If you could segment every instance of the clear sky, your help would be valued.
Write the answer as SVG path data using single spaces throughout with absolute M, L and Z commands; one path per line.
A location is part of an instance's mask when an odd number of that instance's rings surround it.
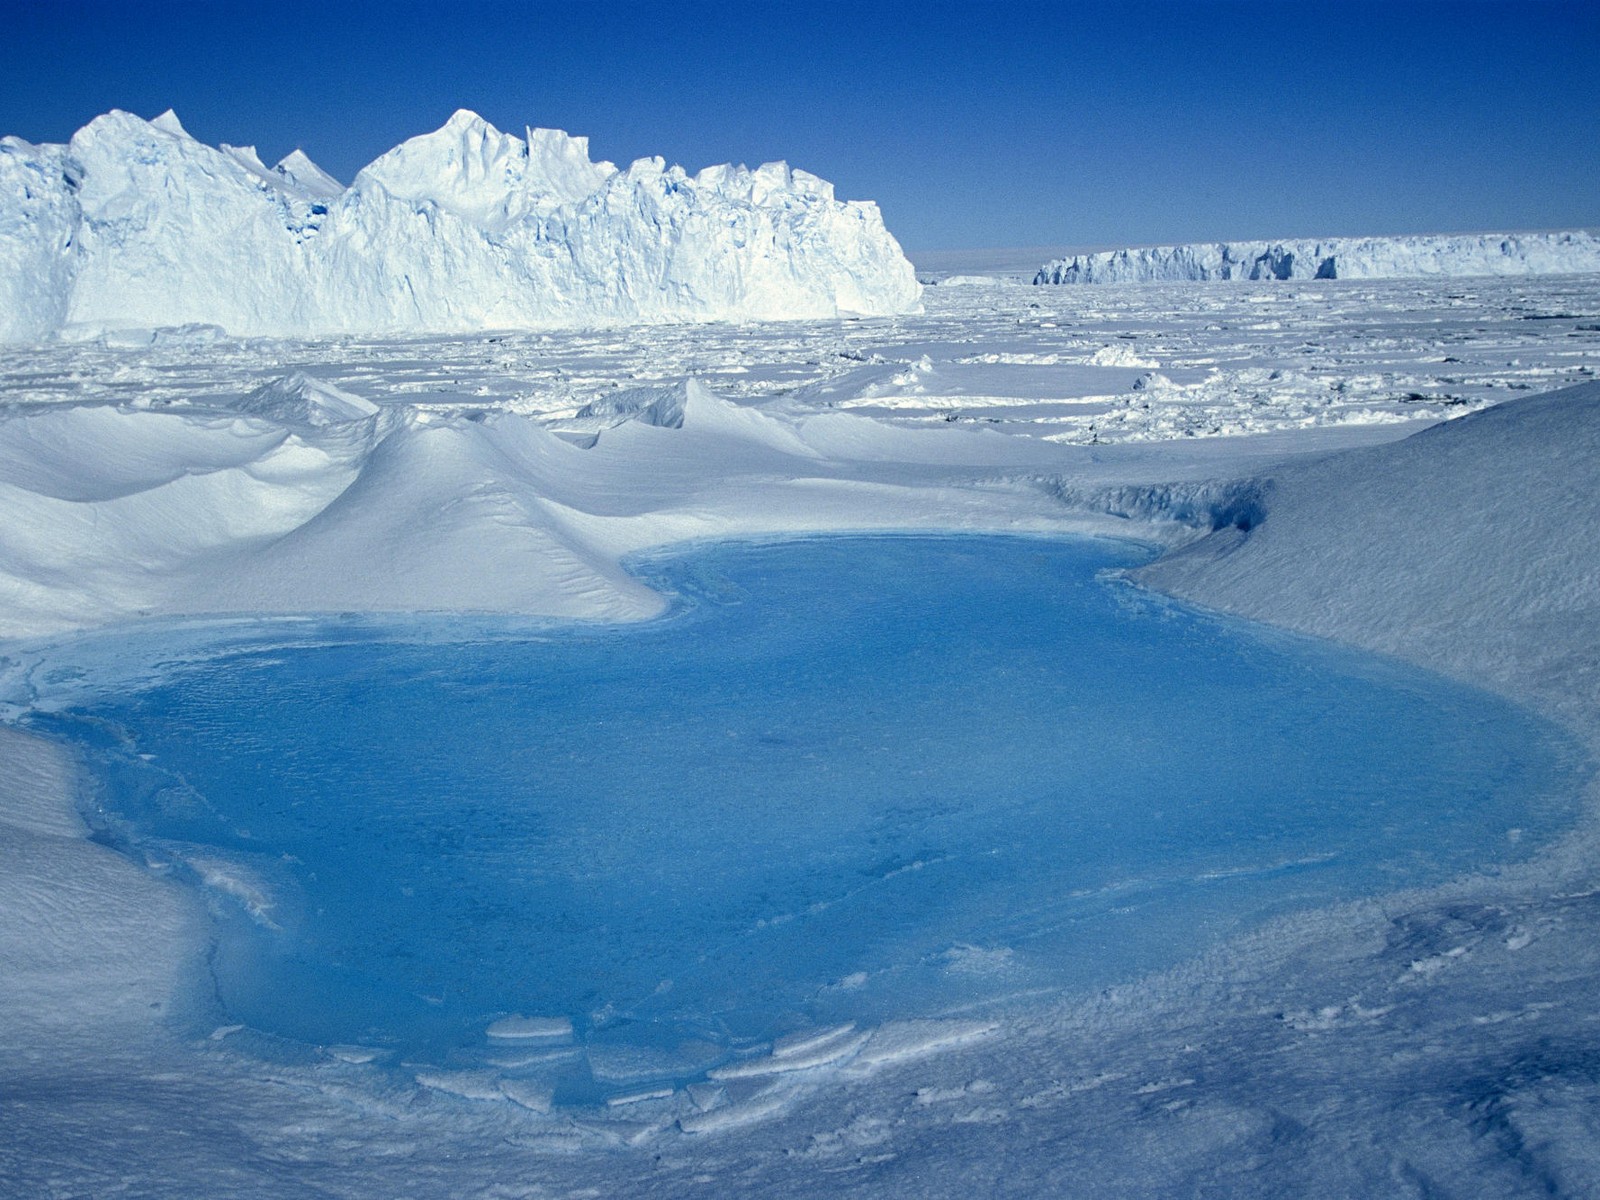
M 1168 0 L 1164 3 L 711 2 L 581 3 L 441 2 L 0 0 L 0 133 L 59 142 L 112 106 L 151 116 L 171 106 L 201 141 L 256 145 L 269 163 L 297 146 L 342 180 L 403 138 L 438 127 L 457 106 L 475 109 L 503 129 L 543 124 L 590 136 L 595 155 L 623 162 L 652 153 L 689 166 L 783 158 L 836 182 L 841 196 L 879 200 L 890 227 L 910 250 L 997 246 L 1091 246 L 1240 237 L 1600 226 L 1600 0 L 1410 0 L 1280 3 Z

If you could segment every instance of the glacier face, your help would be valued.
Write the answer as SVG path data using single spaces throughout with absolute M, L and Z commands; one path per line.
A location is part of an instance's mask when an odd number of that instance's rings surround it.
M 653 157 L 624 168 L 590 161 L 586 139 L 539 128 L 517 138 L 467 112 L 379 157 L 345 189 L 298 151 L 269 169 L 250 147 L 209 147 L 191 138 L 170 111 L 152 121 L 116 110 L 91 121 L 64 146 L 0 140 L 0 341 L 34 341 L 70 326 L 100 328 L 217 324 L 233 334 L 281 336 L 552 327 L 631 321 L 814 318 L 915 310 L 921 295 L 910 266 L 871 202 L 838 202 L 829 183 L 783 164 L 709 167 L 693 175 Z
M 1210 243 L 1123 249 L 1060 258 L 1044 264 L 1035 275 L 1034 284 L 1179 282 L 1184 281 L 1414 278 L 1436 276 L 1530 275 L 1600 272 L 1600 238 L 1584 230 L 1540 233 L 1397 236 L 1265 242 Z

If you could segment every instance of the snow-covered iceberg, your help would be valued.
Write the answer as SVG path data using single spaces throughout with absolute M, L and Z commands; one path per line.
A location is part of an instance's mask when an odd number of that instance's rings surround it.
M 1367 279 L 1455 276 L 1573 274 L 1600 271 L 1600 237 L 1584 230 L 1538 233 L 1435 235 L 1189 244 L 1115 250 L 1064 257 L 1044 264 L 1035 275 L 1034 284 L 1107 283 L 1233 280 Z
M 290 336 L 391 331 L 440 332 L 642 321 L 820 318 L 914 310 L 920 295 L 911 267 L 871 202 L 839 202 L 828 182 L 782 163 L 709 167 L 693 175 L 653 157 L 622 168 L 589 159 L 587 139 L 541 128 L 518 138 L 463 110 L 435 132 L 412 139 L 370 163 L 346 189 L 298 151 L 269 169 L 251 147 L 208 147 L 190 137 L 170 111 L 152 121 L 115 110 L 90 122 L 64 146 L 0 140 L 0 341 L 38 340 L 67 326 L 153 328 L 212 323 L 234 334 Z

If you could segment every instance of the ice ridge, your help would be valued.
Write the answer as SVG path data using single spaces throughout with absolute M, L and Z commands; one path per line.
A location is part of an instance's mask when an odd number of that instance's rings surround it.
M 206 146 L 189 135 L 170 111 L 151 121 L 117 110 L 91 121 L 64 146 L 0 140 L 0 341 L 36 341 L 71 325 L 89 329 L 213 324 L 239 335 L 295 336 L 577 326 L 594 323 L 809 318 L 914 311 L 921 295 L 911 268 L 873 203 L 837 201 L 828 183 L 783 164 L 711 167 L 692 175 L 655 157 L 622 168 L 590 159 L 587 139 L 544 128 L 508 135 L 469 111 L 377 158 L 345 188 L 298 150 L 270 169 L 252 147 Z
M 1600 237 L 1585 230 L 1537 233 L 1477 234 L 1342 238 L 1289 241 L 1208 243 L 1122 249 L 1064 257 L 1043 264 L 1034 277 L 1034 284 L 1111 283 L 1234 280 L 1366 279 L 1456 276 L 1570 274 L 1600 272 Z

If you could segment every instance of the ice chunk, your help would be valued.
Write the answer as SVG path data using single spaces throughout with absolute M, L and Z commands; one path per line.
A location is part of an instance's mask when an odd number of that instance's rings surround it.
M 794 1094 L 792 1085 L 775 1084 L 741 1101 L 688 1115 L 679 1118 L 679 1127 L 684 1133 L 697 1134 L 716 1133 L 738 1128 L 776 1116 L 785 1109 Z
M 500 1079 L 498 1088 L 506 1098 L 521 1107 L 537 1113 L 548 1113 L 552 1107 L 553 1093 L 549 1087 L 534 1081 L 515 1079 Z
M 851 1056 L 869 1040 L 871 1033 L 853 1033 L 852 1025 L 842 1033 L 835 1031 L 832 1036 L 819 1038 L 784 1047 L 781 1054 L 776 1049 L 772 1055 L 725 1066 L 708 1072 L 709 1078 L 719 1081 L 753 1078 L 816 1068 L 837 1063 Z
M 388 1052 L 377 1048 L 355 1045 L 337 1044 L 325 1047 L 325 1052 L 331 1057 L 341 1062 L 354 1065 L 363 1065 L 372 1063 L 386 1056 Z
M 875 1031 L 852 1065 L 855 1069 L 867 1070 L 887 1064 L 912 1059 L 979 1039 L 997 1029 L 997 1022 L 976 1020 L 903 1020 L 888 1022 Z
M 841 1025 L 799 1032 L 779 1039 L 773 1045 L 772 1056 L 777 1059 L 787 1059 L 812 1054 L 845 1038 L 855 1030 L 855 1022 L 849 1022 Z
M 508 1041 L 548 1040 L 569 1039 L 573 1031 L 571 1020 L 566 1017 L 529 1017 L 513 1015 L 495 1021 L 487 1027 L 486 1034 L 490 1039 Z
M 725 1088 L 719 1085 L 704 1083 L 695 1083 L 687 1086 L 685 1090 L 690 1100 L 700 1112 L 705 1112 L 717 1107 L 727 1101 L 727 1093 Z
M 612 425 L 629 420 L 636 420 L 644 424 L 672 428 L 682 428 L 684 407 L 684 384 L 674 384 L 617 389 L 593 400 L 580 409 L 574 419 Z
M 605 1101 L 609 1107 L 619 1107 L 648 1101 L 671 1098 L 676 1090 L 670 1086 L 662 1086 L 610 1097 Z
M 218 857 L 190 855 L 186 861 L 204 885 L 228 896 L 240 904 L 253 920 L 267 928 L 278 928 L 271 917 L 275 903 L 267 886 L 252 871 L 238 863 Z
M 326 426 L 364 419 L 380 411 L 376 404 L 298 371 L 264 385 L 249 394 L 237 406 L 240 412 L 293 425 Z
M 501 1087 L 501 1082 L 497 1073 L 491 1070 L 475 1069 L 445 1070 L 421 1070 L 414 1075 L 417 1083 L 426 1088 L 466 1099 L 480 1101 L 500 1101 L 507 1098 Z

